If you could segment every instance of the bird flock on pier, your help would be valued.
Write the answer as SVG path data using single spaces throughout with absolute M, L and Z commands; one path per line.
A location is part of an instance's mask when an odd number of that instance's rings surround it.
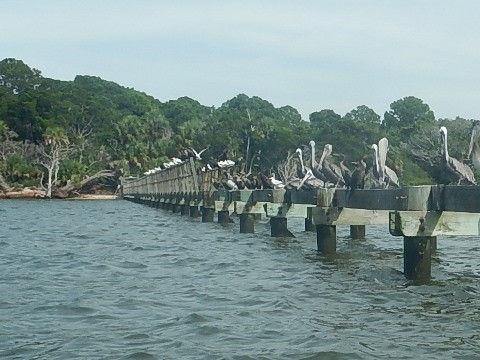
M 340 162 L 334 162 L 333 148 L 332 144 L 325 144 L 319 159 L 316 153 L 316 143 L 312 140 L 305 146 L 301 146 L 287 156 L 285 163 L 289 171 L 277 171 L 282 173 L 278 175 L 270 169 L 253 172 L 252 167 L 255 156 L 252 157 L 249 170 L 235 171 L 235 162 L 228 159 L 226 150 L 219 156 L 214 159 L 201 157 L 207 148 L 198 152 L 193 148 L 183 148 L 177 156 L 153 169 L 146 171 L 144 175 L 155 174 L 187 161 L 191 158 L 202 165 L 198 168 L 203 172 L 218 170 L 219 176 L 212 178 L 212 186 L 216 189 L 236 190 L 249 189 L 286 189 L 343 188 L 350 189 L 352 193 L 357 189 L 384 189 L 400 187 L 399 179 L 395 171 L 387 165 L 387 157 L 389 149 L 388 139 L 385 137 L 370 146 L 372 156 L 361 156 L 355 161 L 347 162 L 345 155 Z M 440 146 L 439 150 L 440 156 L 439 167 L 443 174 L 454 184 L 464 184 L 475 185 L 476 181 L 472 169 L 466 164 L 450 156 L 448 150 L 448 132 L 446 127 L 442 126 L 439 131 Z M 475 121 L 472 126 L 468 155 L 475 169 L 480 171 L 480 121 Z M 369 157 L 373 160 L 368 163 Z

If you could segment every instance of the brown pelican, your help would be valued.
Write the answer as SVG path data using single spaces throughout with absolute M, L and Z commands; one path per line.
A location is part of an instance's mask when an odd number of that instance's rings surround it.
M 327 180 L 335 185 L 335 187 L 340 186 L 345 186 L 345 181 L 342 175 L 342 172 L 339 166 L 335 164 L 328 161 L 327 158 L 332 152 L 332 148 L 333 148 L 331 144 L 326 144 L 317 168 L 325 176 Z
M 391 184 L 395 185 L 396 187 L 400 187 L 399 180 L 397 175 L 393 169 L 389 168 L 386 164 L 386 157 L 388 150 L 388 139 L 384 137 L 380 140 L 378 144 L 372 144 L 372 148 L 374 151 L 374 160 L 372 170 L 374 175 L 376 179 L 379 183 L 380 187 L 387 188 Z
M 275 173 L 272 173 L 270 177 L 269 176 L 269 180 L 272 185 L 274 189 L 282 189 L 286 186 L 285 185 L 282 181 L 275 178 Z
M 239 190 L 244 190 L 246 187 L 245 179 L 245 175 L 244 172 L 239 172 L 239 173 L 234 175 L 233 177 L 233 181 L 237 186 Z
M 441 152 L 440 161 L 440 165 L 442 169 L 446 174 L 452 181 L 456 181 L 458 185 L 463 182 L 471 184 L 476 184 L 473 172 L 471 168 L 454 158 L 449 156 L 448 150 L 447 135 L 447 129 L 444 125 L 440 129 Z
M 344 178 L 345 184 L 347 188 L 351 186 L 350 185 L 352 180 L 352 171 L 346 166 L 345 161 L 346 157 L 344 154 L 342 159 L 339 164 L 343 178 Z
M 230 178 L 229 174 L 225 171 L 222 174 L 221 182 L 223 186 L 226 190 L 238 190 L 238 187 L 236 183 Z
M 297 153 L 300 162 L 301 168 L 300 172 L 297 175 L 300 177 L 304 177 L 307 171 L 307 170 L 304 165 L 303 158 L 303 153 L 301 149 L 299 148 L 296 149 L 296 155 Z
M 308 169 L 304 177 L 297 186 L 297 190 L 301 189 L 302 187 L 311 188 L 321 188 L 325 187 L 325 183 L 321 180 L 314 176 L 314 175 L 311 169 Z
M 270 176 L 267 176 L 264 172 L 260 171 L 257 176 L 257 178 L 262 189 L 273 189 L 274 187 L 270 179 Z
M 309 170 L 310 170 L 314 177 L 315 177 L 320 180 L 325 184 L 327 183 L 327 178 L 318 169 L 318 165 L 315 160 L 315 143 L 312 139 L 309 144 L 310 144 L 311 148 L 311 168 L 305 167 L 303 161 L 303 153 L 301 149 L 299 147 L 296 151 L 299 157 L 302 169 L 302 173 L 300 177 L 305 177 L 308 171 Z
M 475 169 L 480 170 L 480 146 L 478 142 L 480 135 L 480 121 L 475 121 L 473 124 L 468 156 L 469 158 L 471 155 L 472 162 Z

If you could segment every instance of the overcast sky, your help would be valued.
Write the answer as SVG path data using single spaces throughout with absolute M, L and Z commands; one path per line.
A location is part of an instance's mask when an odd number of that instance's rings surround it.
M 438 118 L 480 118 L 480 0 L 413 0 L 409 1 L 367 0 L 256 1 L 154 0 L 0 0 L 0 59 L 16 58 L 41 71 L 43 76 L 61 80 L 73 80 L 76 75 L 93 75 L 149 94 L 163 102 L 187 95 L 205 105 L 217 107 L 240 93 L 263 98 L 277 107 L 289 105 L 297 109 L 306 121 L 310 113 L 330 108 L 341 116 L 360 105 L 366 105 L 383 117 L 392 102 L 407 96 L 418 97 L 428 104 Z

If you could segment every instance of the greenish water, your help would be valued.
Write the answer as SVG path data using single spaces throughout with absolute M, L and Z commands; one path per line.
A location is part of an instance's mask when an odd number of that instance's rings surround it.
M 288 221 L 296 239 L 270 238 L 266 219 L 256 223 L 255 234 L 240 234 L 238 222 L 226 227 L 124 201 L 36 201 L 2 200 L 0 204 L 0 359 L 384 359 L 466 359 L 480 358 L 479 238 L 438 238 L 438 251 L 432 263 L 433 280 L 427 284 L 415 287 L 403 278 L 403 244 L 401 238 L 391 237 L 385 227 L 368 227 L 366 241 L 348 240 L 348 228 L 338 228 L 337 256 L 325 257 L 317 253 L 315 234 L 303 232 L 303 219 Z

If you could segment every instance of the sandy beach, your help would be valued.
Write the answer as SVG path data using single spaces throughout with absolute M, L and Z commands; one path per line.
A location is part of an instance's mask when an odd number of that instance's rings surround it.
M 68 199 L 75 200 L 114 200 L 121 199 L 121 197 L 117 195 L 111 194 L 82 194 L 78 196 L 70 198 Z

